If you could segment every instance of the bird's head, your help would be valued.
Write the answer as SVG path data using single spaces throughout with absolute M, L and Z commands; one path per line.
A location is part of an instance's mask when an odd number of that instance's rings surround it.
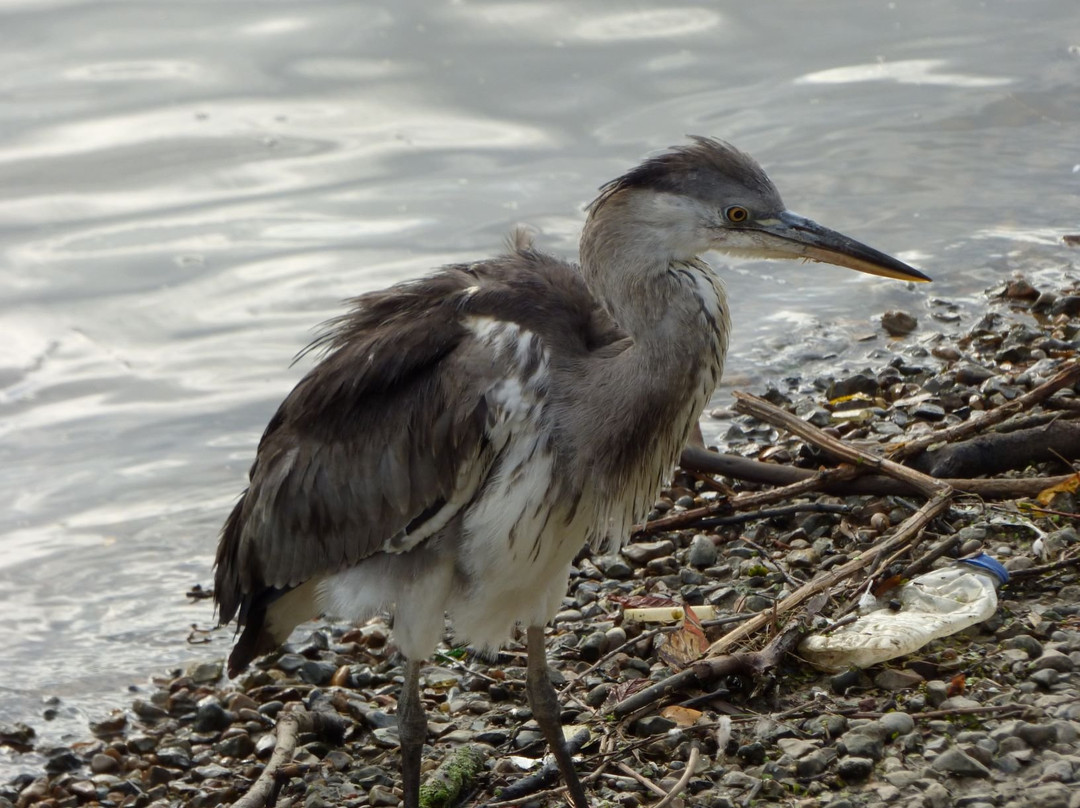
M 634 231 L 654 244 L 661 243 L 674 260 L 689 260 L 711 249 L 752 258 L 788 258 L 824 262 L 875 275 L 911 281 L 930 281 L 923 273 L 890 256 L 787 210 L 775 186 L 754 159 L 724 141 L 694 136 L 692 144 L 670 150 L 645 162 L 602 188 L 599 196 L 589 207 L 591 221 L 603 219 L 619 221 L 621 236 L 635 242 Z

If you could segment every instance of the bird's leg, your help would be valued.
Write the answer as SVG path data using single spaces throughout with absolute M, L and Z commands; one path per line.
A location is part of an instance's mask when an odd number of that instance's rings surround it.
M 420 773 L 421 755 L 427 732 L 427 722 L 425 710 L 420 697 L 419 680 L 421 661 L 407 658 L 404 671 L 404 681 L 398 703 L 397 717 L 401 751 L 401 765 L 405 808 L 419 808 Z
M 575 770 L 571 756 L 566 744 L 560 719 L 560 708 L 555 690 L 549 676 L 544 639 L 544 627 L 531 625 L 527 630 L 527 694 L 531 710 L 556 760 L 566 785 L 571 802 L 575 808 L 589 808 L 585 793 Z

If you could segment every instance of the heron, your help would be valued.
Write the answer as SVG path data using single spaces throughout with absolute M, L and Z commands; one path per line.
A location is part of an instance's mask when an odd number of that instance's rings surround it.
M 650 158 L 603 186 L 587 209 L 577 265 L 541 252 L 519 234 L 502 257 L 443 267 L 428 276 L 357 297 L 311 346 L 323 355 L 282 402 L 261 436 L 246 488 L 223 526 L 216 556 L 215 599 L 221 624 L 237 620 L 239 634 L 227 664 L 231 676 L 282 644 L 298 624 L 325 613 L 356 622 L 389 612 L 404 672 L 397 710 L 404 806 L 417 808 L 427 722 L 419 684 L 423 664 L 442 638 L 448 615 L 456 641 L 495 650 L 523 626 L 527 653 L 526 696 L 576 808 L 589 805 L 563 736 L 558 702 L 547 664 L 543 629 L 562 605 L 573 559 L 584 546 L 611 553 L 628 541 L 631 526 L 647 513 L 721 378 L 731 326 L 723 283 L 701 256 L 710 251 L 753 257 L 805 259 L 906 281 L 928 281 L 924 274 L 899 260 L 787 210 L 768 175 L 750 155 L 719 139 L 695 138 Z

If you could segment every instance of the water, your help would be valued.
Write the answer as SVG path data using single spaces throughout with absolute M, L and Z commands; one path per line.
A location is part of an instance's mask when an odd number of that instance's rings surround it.
M 599 185 L 649 153 L 695 132 L 723 136 L 764 162 L 792 208 L 910 261 L 936 278 L 936 286 L 916 288 L 818 265 L 743 263 L 727 273 L 736 325 L 726 387 L 756 385 L 805 368 L 808 358 L 842 351 L 889 307 L 916 312 L 931 334 L 931 298 L 955 299 L 969 312 L 983 289 L 1020 266 L 1052 276 L 1076 256 L 1059 245 L 1059 234 L 1073 232 L 1080 175 L 1080 23 L 1073 0 L 944 4 L 935 0 L 645 4 L 617 2 L 215 2 L 10 2 L 0 5 L 0 482 L 0 722 L 28 721 L 48 742 L 74 738 L 157 672 L 226 653 L 228 633 L 189 645 L 189 631 L 212 625 L 210 606 L 184 598 L 191 584 L 208 584 L 217 529 L 239 490 L 261 428 L 306 365 L 287 364 L 343 299 L 451 261 L 490 255 L 518 221 L 536 226 L 544 248 L 573 256 L 584 205 Z M 32 763 L 0 748 L 0 779 Z M 56 696 L 55 719 L 44 720 L 45 699 Z

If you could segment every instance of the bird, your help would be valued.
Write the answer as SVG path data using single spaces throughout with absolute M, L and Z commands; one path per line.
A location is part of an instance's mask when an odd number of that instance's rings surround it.
M 216 555 L 214 596 L 221 625 L 237 620 L 239 634 L 228 660 L 233 677 L 256 657 L 278 648 L 299 623 L 326 614 L 355 622 L 388 612 L 404 672 L 397 710 L 404 806 L 417 808 L 427 720 L 418 685 L 423 665 L 443 636 L 448 615 L 456 641 L 495 650 L 520 626 L 526 635 L 528 703 L 557 764 L 574 808 L 589 805 L 564 739 L 545 651 L 544 628 L 561 606 L 573 560 L 585 545 L 602 554 L 619 549 L 650 508 L 721 378 L 732 325 L 722 280 L 701 257 L 710 251 L 750 257 L 804 259 L 905 281 L 930 280 L 911 266 L 788 210 L 771 180 L 752 157 L 723 140 L 696 136 L 654 155 L 605 185 L 586 210 L 577 265 L 544 253 L 519 231 L 501 257 L 446 266 L 429 275 L 360 296 L 309 347 L 323 356 L 280 404 L 260 439 L 246 488 L 223 525 Z

